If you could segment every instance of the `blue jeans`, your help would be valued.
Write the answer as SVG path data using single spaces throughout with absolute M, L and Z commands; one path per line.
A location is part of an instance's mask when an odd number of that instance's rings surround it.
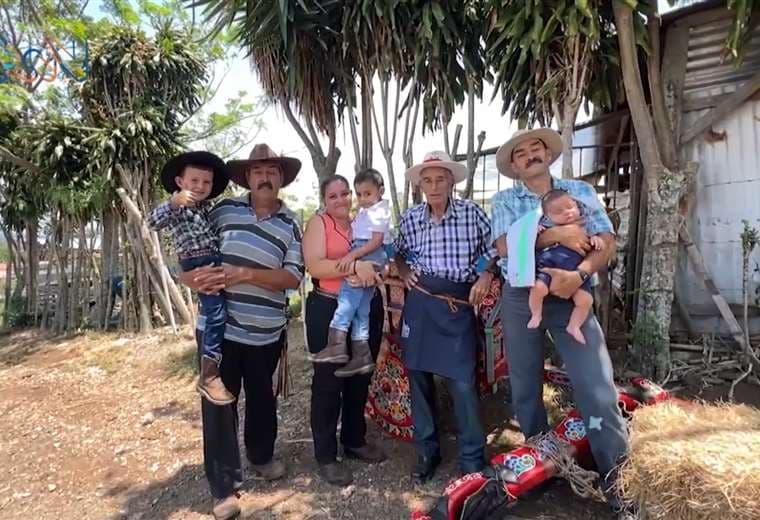
M 355 341 L 369 339 L 369 321 L 370 303 L 375 293 L 375 288 L 354 287 L 344 281 L 338 295 L 338 305 L 329 327 L 347 332 L 351 328 L 351 339 Z M 373 262 L 380 267 L 384 266 L 387 261 L 385 249 L 380 247 L 360 259 Z M 368 241 L 357 239 L 352 242 L 352 250 L 358 249 Z
M 485 438 L 479 414 L 479 400 L 474 383 L 455 380 L 446 378 L 446 383 L 453 400 L 458 431 L 459 465 L 462 472 L 471 473 L 481 470 L 485 465 Z M 435 406 L 436 400 L 433 373 L 409 369 L 409 376 L 411 392 L 412 414 L 414 429 L 414 443 L 418 454 L 425 457 L 440 456 L 440 450 Z
M 206 318 L 205 327 L 201 344 L 201 355 L 220 363 L 222 358 L 222 351 L 221 347 L 224 337 L 227 315 L 225 298 L 222 294 L 216 295 L 197 293 L 201 306 L 201 311 Z M 217 255 L 210 255 L 179 259 L 183 271 L 190 271 L 199 267 L 208 265 L 215 266 L 221 265 L 221 257 Z

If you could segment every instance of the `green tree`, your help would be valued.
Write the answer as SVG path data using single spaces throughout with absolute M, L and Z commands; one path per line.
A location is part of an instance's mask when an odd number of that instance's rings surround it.
M 622 90 L 616 41 L 613 28 L 610 2 L 590 0 L 583 1 L 563 0 L 556 2 L 526 2 L 511 0 L 494 0 L 490 2 L 490 22 L 487 32 L 487 44 L 488 61 L 495 71 L 495 95 L 501 94 L 504 112 L 510 109 L 512 118 L 519 120 L 522 126 L 531 126 L 536 122 L 548 126 L 554 118 L 560 130 L 563 142 L 563 178 L 573 178 L 572 139 L 577 114 L 582 102 L 591 103 L 597 108 L 607 110 L 615 108 L 620 101 L 618 94 Z

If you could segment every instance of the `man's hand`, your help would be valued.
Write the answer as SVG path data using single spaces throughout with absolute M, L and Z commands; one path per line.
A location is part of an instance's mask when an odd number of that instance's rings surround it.
M 571 298 L 575 292 L 579 289 L 583 282 L 579 273 L 575 271 L 570 271 L 554 268 L 544 268 L 540 270 L 548 274 L 552 277 L 550 289 L 550 293 L 560 298 L 567 299 Z
M 245 282 L 247 279 L 247 275 L 246 268 L 237 266 L 225 265 L 224 264 L 223 268 L 225 276 L 225 287 L 229 287 L 241 283 Z
M 399 276 L 404 283 L 405 287 L 410 290 L 415 287 L 418 282 L 418 275 L 404 262 L 398 262 L 397 265 Z
M 482 272 L 478 279 L 471 288 L 469 295 L 469 301 L 471 305 L 475 306 L 479 305 L 488 292 L 494 276 L 488 272 Z
M 537 241 L 537 247 L 540 248 L 548 247 L 554 244 L 559 243 L 568 248 L 576 251 L 583 256 L 592 248 L 584 226 L 577 224 L 567 224 L 569 225 L 555 226 L 547 229 L 538 236 Z
M 195 291 L 200 293 L 218 295 L 225 287 L 225 272 L 223 267 L 203 266 L 189 271 L 184 271 L 179 274 L 179 278 L 181 282 Z
M 180 207 L 191 207 L 195 206 L 198 201 L 196 196 L 191 192 L 187 190 L 181 190 L 173 194 L 170 200 L 170 204 L 173 209 L 176 209 Z

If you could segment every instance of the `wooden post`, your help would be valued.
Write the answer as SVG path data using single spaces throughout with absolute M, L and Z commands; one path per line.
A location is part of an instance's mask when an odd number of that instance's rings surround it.
M 163 252 L 158 235 L 154 230 L 152 235 L 156 249 L 159 263 L 159 269 L 163 294 L 166 301 L 169 302 L 170 298 L 167 281 L 167 268 L 164 261 Z M 171 305 L 168 305 L 168 318 L 174 334 L 177 334 L 177 329 L 175 317 Z

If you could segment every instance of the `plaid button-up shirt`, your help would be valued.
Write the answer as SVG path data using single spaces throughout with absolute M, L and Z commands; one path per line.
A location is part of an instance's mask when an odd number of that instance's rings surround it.
M 494 256 L 494 251 L 489 245 L 491 234 L 491 225 L 485 212 L 470 200 L 451 200 L 441 222 L 437 223 L 432 221 L 428 204 L 424 203 L 409 209 L 401 218 L 398 236 L 394 244 L 395 253 L 403 257 L 415 272 L 447 279 L 456 282 L 473 282 L 477 276 L 476 269 L 479 257 L 483 256 L 489 259 Z
M 216 231 L 209 221 L 209 213 L 212 207 L 212 202 L 205 200 L 192 207 L 181 207 L 173 210 L 168 201 L 156 207 L 147 218 L 148 226 L 157 231 L 167 227 L 175 249 L 179 257 L 193 252 L 207 250 L 218 252 L 218 239 Z
M 521 217 L 541 206 L 541 198 L 521 184 L 517 184 L 512 188 L 497 193 L 492 199 L 492 241 L 507 234 L 510 226 Z M 587 183 L 579 180 L 559 179 L 552 177 L 552 188 L 564 190 L 580 203 L 585 221 L 586 230 L 589 235 L 594 235 L 606 232 L 614 234 L 614 229 L 610 220 L 600 202 L 594 187 Z M 500 265 L 504 279 L 507 279 L 507 258 L 500 259 Z

